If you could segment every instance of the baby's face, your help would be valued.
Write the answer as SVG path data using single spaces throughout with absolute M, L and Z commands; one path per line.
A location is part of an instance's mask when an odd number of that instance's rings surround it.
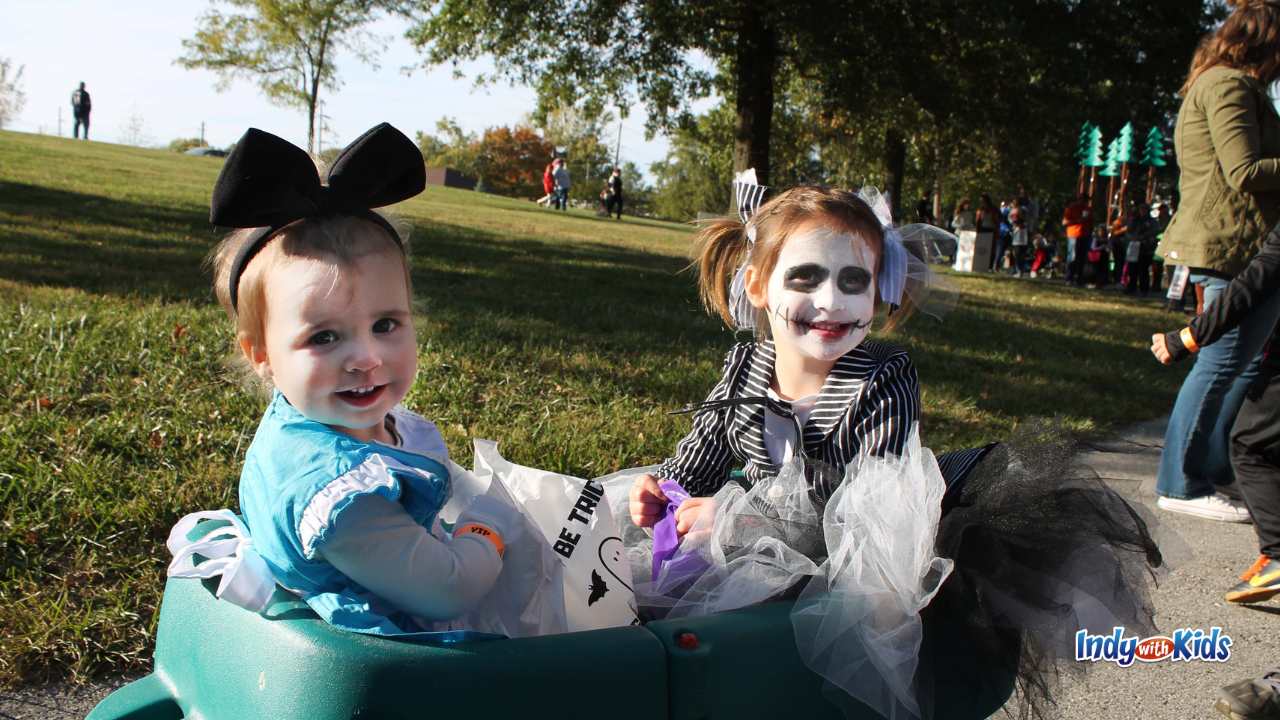
M 266 288 L 265 356 L 252 358 L 259 373 L 268 378 L 304 416 L 366 441 L 386 438 L 382 425 L 388 412 L 404 398 L 416 377 L 417 346 L 402 258 L 394 252 L 377 252 L 360 257 L 344 268 L 327 259 L 293 258 L 271 269 Z
M 766 286 L 766 297 L 752 297 L 757 307 L 767 306 L 771 333 L 779 352 L 793 352 L 821 362 L 833 362 L 856 347 L 867 336 L 874 312 L 876 255 L 863 239 L 844 230 L 837 230 L 818 222 L 797 228 L 784 244 Z

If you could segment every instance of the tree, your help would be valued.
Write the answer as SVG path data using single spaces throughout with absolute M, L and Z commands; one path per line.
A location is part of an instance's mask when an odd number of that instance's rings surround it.
M 550 144 L 552 150 L 563 154 L 573 181 L 570 192 L 572 196 L 587 200 L 593 200 L 600 189 L 598 181 L 608 177 L 612 169 L 612 156 L 607 143 L 603 140 L 604 128 L 613 122 L 613 114 L 583 106 L 564 106 L 534 114 L 527 120 L 540 126 L 542 134 Z
M 22 78 L 25 66 L 15 66 L 9 58 L 0 58 L 0 128 L 5 127 L 21 112 L 25 104 L 25 94 L 22 88 Z
M 552 145 L 528 125 L 517 125 L 514 129 L 503 126 L 490 128 L 485 131 L 479 142 L 478 154 L 478 176 L 485 179 L 488 192 L 515 197 L 538 197 L 543 194 L 542 177 L 544 168 L 553 151 Z
M 589 109 L 630 106 L 634 95 L 647 105 L 650 132 L 677 128 L 689 120 L 689 101 L 708 96 L 714 88 L 735 100 L 733 148 L 735 167 L 754 166 L 762 182 L 769 182 L 768 148 L 773 110 L 773 87 L 779 62 L 786 49 L 821 40 L 815 36 L 796 37 L 796 30 L 813 24 L 795 22 L 816 7 L 828 12 L 836 3 L 811 0 L 756 2 L 745 0 L 691 3 L 674 0 L 589 0 L 577 3 L 532 3 L 515 10 L 501 0 L 422 0 L 422 15 L 407 35 L 425 55 L 427 64 L 453 63 L 490 55 L 498 60 L 497 77 L 537 87 L 543 107 L 583 105 Z M 693 51 L 704 53 L 721 67 L 712 73 L 690 59 Z M 828 25 L 820 38 L 830 37 Z
M 314 153 L 317 105 L 321 90 L 335 91 L 342 86 L 337 73 L 336 54 L 345 49 L 372 66 L 381 47 L 379 42 L 363 28 L 382 12 L 400 12 L 402 3 L 398 0 L 213 0 L 236 9 L 225 14 L 213 8 L 200 17 L 194 37 L 182 41 L 185 53 L 175 61 L 186 69 L 207 69 L 219 74 L 218 91 L 224 90 L 237 78 L 254 79 L 268 98 L 286 105 L 306 109 L 308 118 L 308 150 Z
M 416 140 L 428 167 L 449 167 L 472 177 L 478 177 L 479 167 L 478 150 L 478 140 L 475 135 L 464 132 L 454 119 L 445 116 L 437 122 L 435 135 L 418 131 Z
M 122 144 L 134 146 L 145 146 L 152 140 L 146 129 L 145 119 L 135 107 L 126 118 L 124 123 L 121 127 L 118 139 Z

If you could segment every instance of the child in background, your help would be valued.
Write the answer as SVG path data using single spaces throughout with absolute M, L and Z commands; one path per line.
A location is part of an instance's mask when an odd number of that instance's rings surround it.
M 1013 273 L 1016 277 L 1021 277 L 1025 269 L 1029 247 L 1029 235 L 1024 212 L 1019 209 L 1011 214 L 1011 238 Z
M 1052 256 L 1053 250 L 1051 241 L 1040 233 L 1036 233 L 1033 240 L 1035 251 L 1033 260 L 1030 270 L 1030 277 L 1034 278 L 1041 277 L 1053 277 L 1053 260 Z
M 308 154 L 274 135 L 250 128 L 225 163 L 214 191 L 210 220 L 216 225 L 241 228 L 222 241 L 212 257 L 216 295 L 232 321 L 243 358 L 273 393 L 246 455 L 239 488 L 240 508 L 258 551 L 278 583 L 298 595 L 331 625 L 382 636 L 418 631 L 466 612 L 488 592 L 502 570 L 506 526 L 515 527 L 515 509 L 483 495 L 459 516 L 455 531 L 446 534 L 435 521 L 452 490 L 445 442 L 432 423 L 398 405 L 414 383 L 418 363 L 405 237 L 372 209 L 415 196 L 425 185 L 423 158 L 412 141 L 384 123 L 361 136 L 338 156 L 322 187 Z

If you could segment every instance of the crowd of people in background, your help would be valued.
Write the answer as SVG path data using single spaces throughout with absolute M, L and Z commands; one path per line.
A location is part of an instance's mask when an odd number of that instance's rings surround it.
M 1169 201 L 1149 203 L 1139 198 L 1122 203 L 1114 197 L 1110 214 L 1100 210 L 1085 192 L 1056 207 L 1040 200 L 1020 186 L 1016 193 L 996 204 L 990 194 L 982 193 L 975 204 L 968 197 L 958 200 L 948 222 L 933 218 L 928 197 L 920 199 L 916 209 L 916 221 L 939 225 L 957 233 L 970 231 L 991 236 L 991 252 L 984 269 L 1020 277 L 1061 278 L 1073 286 L 1095 288 L 1120 288 L 1125 294 L 1146 297 L 1167 287 L 1165 263 L 1155 250 L 1173 214 Z
M 539 205 L 560 210 L 566 210 L 569 204 L 569 192 L 572 185 L 568 167 L 564 157 L 557 155 L 545 166 L 542 181 L 545 195 L 535 201 Z M 603 216 L 615 215 L 617 219 L 621 220 L 624 198 L 621 168 L 615 166 L 599 194 L 598 215 Z

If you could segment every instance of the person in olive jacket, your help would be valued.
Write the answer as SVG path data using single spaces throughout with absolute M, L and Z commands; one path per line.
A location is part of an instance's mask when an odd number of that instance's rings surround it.
M 1181 173 L 1179 188 L 1182 200 L 1158 248 L 1168 263 L 1191 267 L 1191 281 L 1203 286 L 1206 307 L 1214 303 L 1260 248 L 1268 232 L 1280 219 L 1280 119 L 1265 89 L 1280 77 L 1280 0 L 1232 0 L 1233 12 L 1197 49 L 1183 93 L 1184 98 L 1175 127 L 1174 142 Z M 1256 308 L 1235 328 L 1198 354 L 1196 363 L 1184 381 L 1171 414 L 1158 473 L 1158 508 L 1217 520 L 1249 522 L 1249 511 L 1237 496 L 1223 494 L 1218 488 L 1234 484 L 1228 449 L 1228 436 L 1247 389 L 1258 375 L 1262 348 L 1280 315 L 1279 294 Z

